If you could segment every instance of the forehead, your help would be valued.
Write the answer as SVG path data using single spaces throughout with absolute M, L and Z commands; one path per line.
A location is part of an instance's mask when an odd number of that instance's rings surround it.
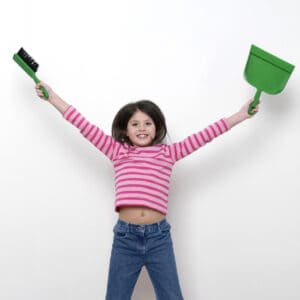
M 152 118 L 147 114 L 139 110 L 137 110 L 132 116 L 129 120 L 130 121 L 141 121 L 152 120 Z

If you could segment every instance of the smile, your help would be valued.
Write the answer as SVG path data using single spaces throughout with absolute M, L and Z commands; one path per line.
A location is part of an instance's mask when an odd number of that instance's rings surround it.
M 140 138 L 147 138 L 148 136 L 148 134 L 138 134 L 137 137 Z

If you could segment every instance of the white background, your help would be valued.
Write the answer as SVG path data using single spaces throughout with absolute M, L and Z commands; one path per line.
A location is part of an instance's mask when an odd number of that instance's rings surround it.
M 35 95 L 34 83 L 11 58 L 22 46 L 40 65 L 37 76 L 52 86 L 59 95 L 77 108 L 91 121 L 110 133 L 112 120 L 119 108 L 130 101 L 149 99 L 157 103 L 166 115 L 170 141 L 175 142 L 219 119 L 235 113 L 256 91 L 242 77 L 251 43 L 297 65 L 284 91 L 278 95 L 262 95 L 260 113 L 178 163 L 173 170 L 168 219 L 171 225 L 179 275 L 185 300 L 265 300 L 300 299 L 300 287 L 299 154 L 300 98 L 299 62 L 300 56 L 300 11 L 298 1 L 261 1 L 132 0 L 102 1 L 22 1 L 2 1 L 0 12 L 1 50 L 1 97 L 0 250 L 0 298 L 7 300 L 93 300 L 104 299 L 114 225 L 118 216 L 114 211 L 114 193 L 113 170 L 109 160 L 81 136 L 77 130 L 65 121 L 55 109 Z M 148 300 L 156 298 L 148 275 L 144 269 L 136 285 L 133 300 Z

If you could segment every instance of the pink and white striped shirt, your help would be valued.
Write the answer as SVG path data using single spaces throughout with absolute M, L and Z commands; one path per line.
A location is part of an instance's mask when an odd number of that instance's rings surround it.
M 79 112 L 73 106 L 69 106 L 67 110 L 63 113 L 63 117 L 79 129 L 82 135 L 86 138 L 112 161 L 115 173 L 115 211 L 118 211 L 121 206 L 142 206 L 154 209 L 164 214 L 167 214 L 168 202 L 168 195 L 170 187 L 170 178 L 173 166 L 178 160 L 185 157 L 223 133 L 227 131 L 230 127 L 226 119 L 224 118 L 210 125 L 206 128 L 199 132 L 189 136 L 182 141 L 171 144 L 158 144 L 153 146 L 143 147 L 130 146 L 126 143 L 122 144 L 103 132 L 100 128 L 92 124 Z

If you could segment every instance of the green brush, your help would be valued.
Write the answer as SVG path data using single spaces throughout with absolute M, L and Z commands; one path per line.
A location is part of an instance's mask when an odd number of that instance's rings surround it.
M 13 58 L 18 65 L 34 80 L 36 84 L 40 82 L 35 73 L 36 73 L 39 65 L 34 60 L 22 47 L 17 53 L 13 55 Z M 42 86 L 40 88 L 43 93 L 44 98 L 47 99 L 49 98 L 49 95 L 46 89 Z

